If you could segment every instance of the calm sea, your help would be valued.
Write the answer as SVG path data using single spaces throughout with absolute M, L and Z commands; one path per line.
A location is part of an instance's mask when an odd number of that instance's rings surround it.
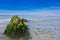
M 13 38 L 7 37 L 7 36 L 3 34 L 7 24 L 9 21 L 12 15 L 0 15 L 0 40 L 60 40 L 60 16 L 49 16 L 45 17 L 36 15 L 18 15 L 23 18 L 27 18 L 29 22 L 26 23 L 26 25 L 28 25 L 30 36 L 30 38 L 26 39 L 28 38 Z

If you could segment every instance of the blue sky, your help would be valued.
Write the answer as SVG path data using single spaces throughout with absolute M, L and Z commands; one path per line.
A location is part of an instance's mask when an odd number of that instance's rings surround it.
M 0 0 L 0 9 L 9 10 L 30 10 L 39 9 L 51 7 L 60 7 L 60 1 L 58 0 Z
M 36 13 L 38 13 L 40 15 L 42 14 L 42 15 L 44 14 L 46 15 L 49 14 L 49 15 L 60 15 L 60 12 L 59 12 L 60 11 L 60 0 L 0 0 L 0 15 L 4 15 L 5 14 L 5 15 L 11 15 L 12 14 L 14 15 L 14 14 L 17 14 L 20 15 L 20 14 L 23 15 L 24 14 L 24 15 L 38 15 Z M 42 13 L 42 12 L 46 12 L 46 13 Z M 48 11 L 50 12 L 48 13 Z M 54 13 L 56 13 L 54 14 Z M 52 11 L 53 11 L 53 12 Z M 54 12 L 55 11 L 55 12 Z M 52 12 L 52 13 L 51 12 Z

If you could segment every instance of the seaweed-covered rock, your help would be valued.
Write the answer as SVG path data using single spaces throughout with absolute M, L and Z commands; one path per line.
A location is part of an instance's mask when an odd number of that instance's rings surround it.
M 8 23 L 4 32 L 6 35 L 14 35 L 21 34 L 21 35 L 25 34 L 28 30 L 27 29 L 27 25 L 26 27 L 25 22 L 27 22 L 27 19 L 21 19 L 19 16 L 15 15 L 16 16 L 12 16 L 12 17 L 9 23 Z

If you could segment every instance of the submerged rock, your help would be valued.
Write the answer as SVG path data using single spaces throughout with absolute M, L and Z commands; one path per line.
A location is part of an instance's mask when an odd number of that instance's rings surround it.
M 28 22 L 27 19 L 22 19 L 19 17 L 15 15 L 16 16 L 12 16 L 12 17 L 9 23 L 8 23 L 4 32 L 6 35 L 11 35 L 9 36 L 14 35 L 23 35 L 27 33 L 28 32 L 27 27 L 25 24 L 25 22 Z

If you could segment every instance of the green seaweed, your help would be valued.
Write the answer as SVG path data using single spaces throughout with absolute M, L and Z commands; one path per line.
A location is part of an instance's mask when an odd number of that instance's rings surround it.
M 23 17 L 23 19 L 16 15 L 14 16 L 12 16 L 10 22 L 8 23 L 4 32 L 5 34 L 11 36 L 13 34 L 14 35 L 19 34 L 22 35 L 27 33 L 25 32 L 29 31 L 27 29 L 27 25 L 26 27 L 25 22 L 28 22 L 26 18 L 25 20 Z

